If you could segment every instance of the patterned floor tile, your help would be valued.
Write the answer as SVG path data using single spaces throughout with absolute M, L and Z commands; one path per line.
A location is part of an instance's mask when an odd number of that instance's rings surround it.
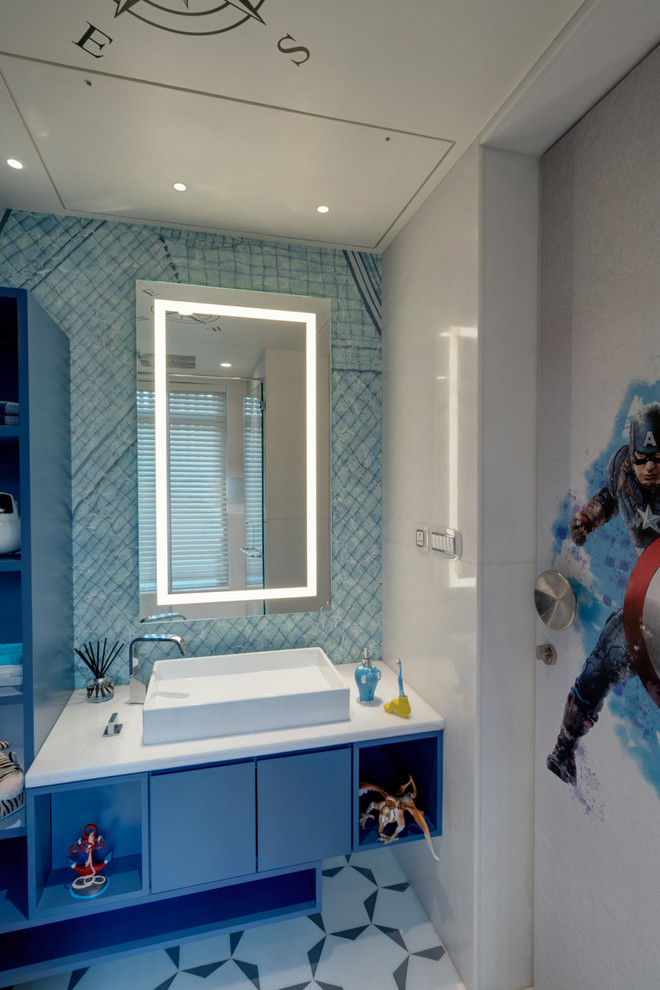
M 227 959 L 231 957 L 233 945 L 229 934 L 222 934 L 186 943 L 180 946 L 178 966 L 183 970 L 214 964 L 219 960 Z
M 242 964 L 236 960 L 230 959 L 224 961 L 213 967 L 201 967 L 196 971 L 179 971 L 167 987 L 163 986 L 160 990 L 255 990 L 259 990 L 260 986 L 258 974 L 255 968 L 249 964 Z
M 260 990 L 274 990 L 306 983 L 311 979 L 312 973 L 309 958 L 315 947 L 323 936 L 323 932 L 319 925 L 320 919 L 315 920 L 307 917 L 269 925 L 246 931 L 236 953 L 256 964 L 259 970 Z
M 377 924 L 409 930 L 428 922 L 428 918 L 411 887 L 406 884 L 393 887 L 379 887 L 377 896 L 374 903 L 373 922 Z
M 336 931 L 371 923 L 365 904 L 377 889 L 377 885 L 369 878 L 350 867 L 344 867 L 337 875 L 328 874 L 324 869 L 322 913 L 326 931 Z
M 448 956 L 391 851 L 378 849 L 326 861 L 323 865 L 323 904 L 321 913 L 203 939 L 178 946 L 97 965 L 89 969 L 25 983 L 22 990 L 113 990 L 125 983 L 133 990 L 357 990 L 465 990 Z
M 434 928 L 426 917 L 423 922 L 418 922 L 413 925 L 408 923 L 407 919 L 401 921 L 399 930 L 409 952 L 415 953 L 435 951 L 439 945 L 443 948 L 443 955 L 445 951 Z
M 343 937 L 335 935 L 328 936 L 323 952 L 315 971 L 314 976 L 319 983 L 336 985 L 345 990 L 353 990 L 358 987 L 362 990 L 388 990 L 395 986 L 392 982 L 392 974 L 408 957 L 406 950 L 395 940 L 380 932 L 376 928 L 369 926 L 354 938 Z
M 383 847 L 380 846 L 365 850 L 350 856 L 350 863 L 354 868 L 371 871 L 377 883 L 382 886 L 405 882 L 405 877 L 397 860 L 389 851 L 384 853 Z

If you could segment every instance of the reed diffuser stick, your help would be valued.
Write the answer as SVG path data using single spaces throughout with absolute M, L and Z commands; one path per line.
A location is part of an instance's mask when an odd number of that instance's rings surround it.
M 88 644 L 84 644 L 82 651 L 76 648 L 75 651 L 91 672 L 96 679 L 101 679 L 105 677 L 111 665 L 117 657 L 124 645 L 117 640 L 108 652 L 107 638 L 103 640 L 102 649 L 100 641 L 97 641 L 95 645 L 90 641 Z

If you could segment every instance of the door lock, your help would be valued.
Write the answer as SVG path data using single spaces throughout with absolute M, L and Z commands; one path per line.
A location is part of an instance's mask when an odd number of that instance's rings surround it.
M 550 644 L 538 645 L 536 651 L 536 655 L 537 659 L 542 661 L 547 665 L 554 665 L 557 660 L 557 653 L 554 647 Z

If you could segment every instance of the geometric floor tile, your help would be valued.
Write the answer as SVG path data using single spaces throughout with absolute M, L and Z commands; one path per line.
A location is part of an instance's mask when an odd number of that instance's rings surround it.
M 116 990 L 124 985 L 132 990 L 359 990 L 466 990 L 391 851 L 378 849 L 324 861 L 322 912 L 311 916 L 268 924 L 230 934 L 212 936 L 165 950 L 157 950 L 20 985 L 20 990 Z

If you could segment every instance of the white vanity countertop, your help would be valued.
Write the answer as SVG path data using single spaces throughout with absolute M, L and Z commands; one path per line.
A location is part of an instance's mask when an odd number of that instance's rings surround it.
M 26 787 L 38 787 L 123 774 L 241 759 L 382 738 L 434 731 L 444 728 L 444 718 L 404 683 L 412 714 L 406 719 L 385 712 L 382 704 L 398 696 L 397 674 L 383 661 L 377 664 L 382 673 L 373 705 L 360 704 L 354 678 L 356 663 L 338 664 L 337 669 L 350 687 L 350 719 L 338 722 L 145 746 L 142 735 L 142 706 L 130 704 L 128 685 L 116 686 L 113 701 L 98 704 L 88 702 L 84 689 L 74 691 L 67 705 L 48 736 L 26 776 Z M 116 712 L 115 722 L 123 725 L 120 733 L 107 736 L 103 734 L 110 718 Z

